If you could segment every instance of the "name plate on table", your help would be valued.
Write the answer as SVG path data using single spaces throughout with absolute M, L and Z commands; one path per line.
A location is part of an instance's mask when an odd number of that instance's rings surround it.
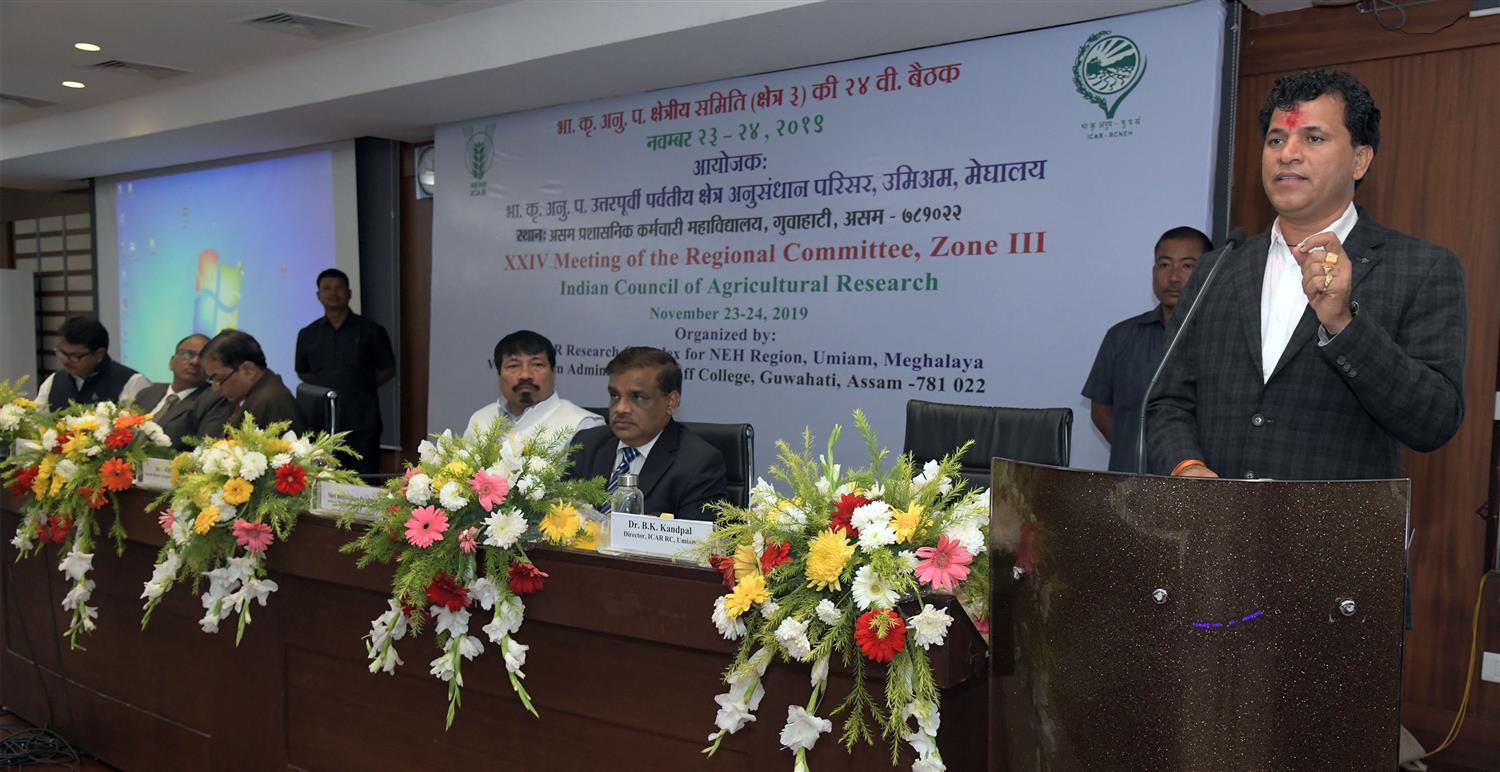
M 317 492 L 312 513 L 329 516 L 338 516 L 356 507 L 350 506 L 359 502 L 377 499 L 383 492 L 384 488 L 369 486 L 327 482 L 317 482 L 316 487 Z M 362 514 L 356 519 L 366 519 Z
M 171 462 L 165 459 L 153 458 L 147 458 L 142 464 L 139 478 L 136 483 L 136 487 L 152 490 L 163 491 L 171 487 Z
M 714 523 L 707 521 L 668 519 L 654 516 L 613 513 L 610 517 L 610 536 L 607 549 L 615 552 L 678 559 L 681 554 L 711 537 Z

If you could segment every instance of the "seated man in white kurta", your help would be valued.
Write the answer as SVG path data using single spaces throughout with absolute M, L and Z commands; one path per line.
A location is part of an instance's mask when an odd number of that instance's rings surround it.
M 520 433 L 541 432 L 570 439 L 573 434 L 583 429 L 604 425 L 605 419 L 555 394 L 555 376 L 556 354 L 554 345 L 544 336 L 527 329 L 508 334 L 498 342 L 494 351 L 494 362 L 498 375 L 500 398 L 474 412 L 467 425 L 464 436 L 471 440 L 498 417 L 504 417 L 513 422 L 510 431 Z

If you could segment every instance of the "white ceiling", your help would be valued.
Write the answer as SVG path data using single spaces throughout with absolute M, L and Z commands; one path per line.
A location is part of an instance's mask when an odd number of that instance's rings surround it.
M 0 113 L 0 187 L 63 190 L 91 178 L 363 136 L 378 136 L 413 141 L 430 138 L 435 124 L 1064 24 L 1177 4 L 1185 0 L 927 0 L 517 0 L 513 2 L 445 2 L 441 0 L 321 0 L 174 2 L 0 0 L 0 92 L 59 103 L 35 109 L 6 106 Z M 234 20 L 285 10 L 357 24 L 369 28 L 322 41 L 245 27 Z M 80 68 L 109 57 L 188 70 L 189 74 L 163 80 Z M 72 48 L 82 39 L 105 48 L 92 55 Z M 60 87 L 61 80 L 81 80 L 89 86 L 81 91 Z

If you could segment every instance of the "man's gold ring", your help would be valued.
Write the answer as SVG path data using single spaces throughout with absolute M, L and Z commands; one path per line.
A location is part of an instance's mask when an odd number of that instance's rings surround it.
M 1330 251 L 1325 253 L 1325 263 L 1332 265 L 1337 263 L 1340 257 L 1338 253 Z

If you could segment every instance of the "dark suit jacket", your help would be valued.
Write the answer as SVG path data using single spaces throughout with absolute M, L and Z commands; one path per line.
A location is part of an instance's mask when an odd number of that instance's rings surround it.
M 1200 459 L 1221 476 L 1290 479 L 1367 479 L 1401 477 L 1401 443 L 1421 452 L 1435 450 L 1456 433 L 1464 413 L 1463 380 L 1466 317 L 1462 266 L 1452 251 L 1380 226 L 1362 209 L 1344 247 L 1353 270 L 1351 300 L 1358 304 L 1353 321 L 1327 344 L 1320 347 L 1316 314 L 1308 306 L 1269 380 L 1262 380 L 1260 298 L 1270 236 L 1263 232 L 1229 253 L 1164 373 L 1146 414 L 1151 471 L 1166 474 L 1183 459 Z M 1213 266 L 1212 259 L 1199 264 L 1177 308 L 1186 312 Z M 1173 314 L 1172 335 L 1185 313 Z
M 224 426 L 232 411 L 232 406 L 205 384 L 152 418 L 172 438 L 175 450 L 187 450 L 191 448 L 183 441 L 187 437 L 218 437 L 222 435 Z M 142 410 L 152 409 L 167 393 L 169 384 L 153 384 L 140 392 L 135 399 L 136 407 Z
M 697 435 L 685 429 L 674 420 L 669 420 L 641 468 L 640 484 L 645 500 L 645 512 L 649 514 L 672 513 L 680 519 L 713 520 L 712 512 L 703 511 L 703 505 L 726 498 L 726 466 L 722 453 Z M 589 428 L 574 436 L 573 443 L 581 445 L 572 455 L 569 476 L 576 479 L 608 477 L 616 463 L 618 440 L 608 426 Z
M 250 413 L 259 427 L 264 428 L 272 423 L 285 420 L 291 422 L 290 429 L 300 435 L 306 431 L 307 426 L 293 396 L 284 384 L 280 376 L 267 368 L 260 380 L 252 387 L 240 404 L 232 413 L 225 425 L 237 427 L 242 423 L 245 413 Z

